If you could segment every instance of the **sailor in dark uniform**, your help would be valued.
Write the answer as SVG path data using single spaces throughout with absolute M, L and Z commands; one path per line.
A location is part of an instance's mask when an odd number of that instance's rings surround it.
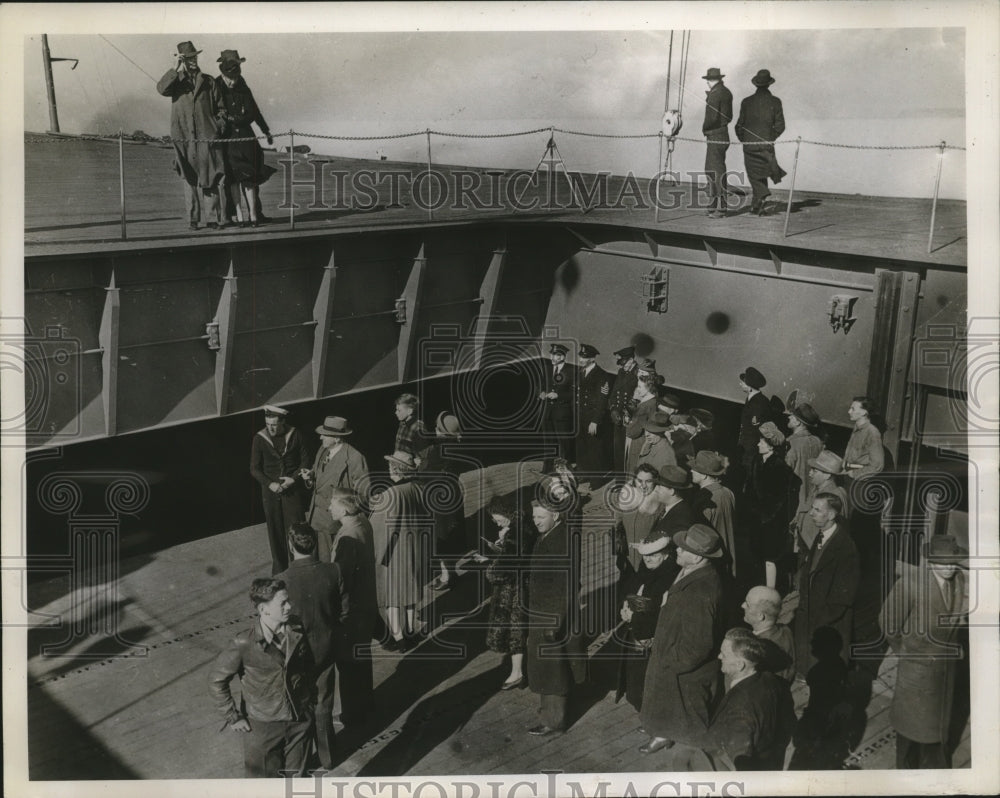
M 739 375 L 740 387 L 747 397 L 741 413 L 740 428 L 738 442 L 741 461 L 746 470 L 756 455 L 756 444 L 759 439 L 757 428 L 763 423 L 771 420 L 772 411 L 769 399 L 760 391 L 766 384 L 766 378 L 755 368 L 751 366 Z
M 619 368 L 612 385 L 609 397 L 608 404 L 613 433 L 612 450 L 612 465 L 615 471 L 620 473 L 624 472 L 625 463 L 626 427 L 636 406 L 634 395 L 638 377 L 634 346 L 629 346 L 616 351 L 615 354 Z
M 543 368 L 544 379 L 543 388 L 538 397 L 543 403 L 543 429 L 547 445 L 557 444 L 558 448 L 558 455 L 569 462 L 574 462 L 573 436 L 575 431 L 576 368 L 565 362 L 568 349 L 564 344 L 554 343 L 550 345 L 551 368 Z M 546 473 L 551 470 L 555 454 L 547 453 L 543 467 Z
M 577 388 L 578 404 L 578 417 L 576 446 L 577 468 L 584 482 L 595 482 L 611 469 L 612 431 L 608 406 L 613 376 L 598 366 L 595 359 L 599 353 L 596 348 L 588 344 L 581 344 L 578 354 Z

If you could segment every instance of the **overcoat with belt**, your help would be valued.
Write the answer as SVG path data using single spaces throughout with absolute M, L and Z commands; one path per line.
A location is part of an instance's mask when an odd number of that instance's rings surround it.
M 578 599 L 580 566 L 578 549 L 572 546 L 572 537 L 566 521 L 562 521 L 536 540 L 529 564 L 527 605 L 529 631 L 526 645 L 528 681 L 532 692 L 547 695 L 569 695 L 574 682 L 582 682 L 585 675 L 585 661 L 578 656 L 580 652 L 578 625 L 579 604 Z
M 828 625 L 840 633 L 843 644 L 841 655 L 846 661 L 849 657 L 853 618 L 853 609 L 860 578 L 858 553 L 845 520 L 838 516 L 836 530 L 828 539 L 821 550 L 817 552 L 818 534 L 808 557 L 803 558 L 799 571 L 798 583 L 800 595 L 794 623 L 796 669 L 804 676 L 816 661 L 811 652 L 811 638 L 816 629 Z
M 904 573 L 893 587 L 882 608 L 880 624 L 890 646 L 899 657 L 894 694 L 890 711 L 890 722 L 898 733 L 918 743 L 947 743 L 955 691 L 956 671 L 962 654 L 955 642 L 968 611 L 965 573 L 958 569 L 952 580 L 952 596 L 946 595 L 928 567 L 903 564 Z
M 668 589 L 666 601 L 660 611 L 653 639 L 653 646 L 646 674 L 643 702 L 640 717 L 642 724 L 650 735 L 697 746 L 708 728 L 711 706 L 717 693 L 719 670 L 718 653 L 723 631 L 722 585 L 712 563 L 708 563 L 681 577 Z

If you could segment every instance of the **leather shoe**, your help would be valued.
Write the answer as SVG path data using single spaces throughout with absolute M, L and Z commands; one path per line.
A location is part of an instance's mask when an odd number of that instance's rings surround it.
M 528 734 L 536 736 L 545 736 L 559 731 L 560 730 L 544 725 L 538 725 L 528 729 Z
M 526 683 L 526 678 L 522 676 L 521 678 L 515 681 L 505 681 L 500 688 L 502 691 L 506 691 L 523 687 Z
M 639 748 L 640 752 L 647 754 L 654 753 L 661 750 L 667 749 L 673 746 L 673 741 L 665 738 L 653 737 L 645 744 Z

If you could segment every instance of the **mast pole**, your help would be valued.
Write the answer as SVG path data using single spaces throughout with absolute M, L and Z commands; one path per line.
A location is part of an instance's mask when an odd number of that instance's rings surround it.
M 53 76 L 52 72 L 50 51 L 47 36 L 47 34 L 41 34 L 44 71 L 46 83 L 50 121 L 50 128 L 49 132 L 56 133 L 60 132 L 57 110 Z

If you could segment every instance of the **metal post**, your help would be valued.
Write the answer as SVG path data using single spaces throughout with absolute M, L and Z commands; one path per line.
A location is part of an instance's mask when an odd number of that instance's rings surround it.
M 42 45 L 44 69 L 48 99 L 50 122 L 50 132 L 59 133 L 60 129 L 58 119 L 53 77 L 52 72 L 50 51 L 46 34 L 42 34 Z
M 794 159 L 792 176 L 785 216 L 783 232 L 783 238 L 787 238 L 787 233 L 792 202 L 796 178 L 798 160 L 801 141 L 801 137 L 798 137 Z
M 940 182 L 942 171 L 944 153 L 945 153 L 946 142 L 942 141 L 939 149 L 937 169 L 935 184 L 934 188 L 930 226 L 929 236 L 927 248 L 927 254 L 931 254 L 932 250 L 936 212 L 936 207 L 938 199 Z
M 658 134 L 659 144 L 659 148 L 657 169 L 655 173 L 654 220 L 657 224 L 659 221 L 659 201 L 660 177 L 662 171 L 665 167 L 663 159 L 663 141 L 664 135 L 661 129 Z M 668 78 L 668 87 L 669 85 L 669 76 Z
M 124 171 L 124 159 L 123 154 L 124 150 L 123 139 L 123 130 L 119 129 L 119 172 L 120 194 L 121 230 L 121 240 L 127 240 L 126 219 L 125 182 Z
M 427 143 L 427 159 L 428 167 L 427 171 L 428 175 L 428 216 L 429 220 L 433 221 L 431 176 L 432 166 L 431 137 L 431 129 L 426 129 Z
M 295 229 L 294 210 L 294 191 L 295 185 L 294 176 L 295 154 L 294 131 L 290 129 L 289 133 L 290 139 L 290 146 L 289 144 L 291 162 L 290 167 L 291 172 L 290 181 L 289 213 L 289 222 L 291 231 Z

